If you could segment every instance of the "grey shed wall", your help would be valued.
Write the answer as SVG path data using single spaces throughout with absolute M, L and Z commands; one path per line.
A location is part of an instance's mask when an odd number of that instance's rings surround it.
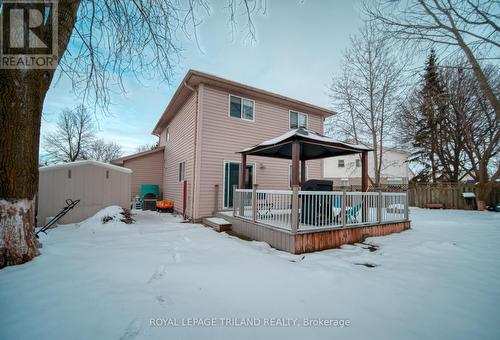
M 93 161 L 78 161 L 80 162 L 69 163 L 39 168 L 39 187 L 37 199 L 37 225 L 42 226 L 45 222 L 47 217 L 55 216 L 65 205 L 65 199 L 81 199 L 80 203 L 60 220 L 58 224 L 64 224 L 80 222 L 93 215 L 100 210 L 111 205 L 116 205 L 126 208 L 130 208 L 131 186 L 131 178 L 132 170 L 104 163 Z M 108 171 L 108 178 L 105 176 Z

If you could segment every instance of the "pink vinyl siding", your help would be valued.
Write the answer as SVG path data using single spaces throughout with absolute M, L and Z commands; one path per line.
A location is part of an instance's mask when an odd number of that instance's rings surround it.
M 175 209 L 180 212 L 182 211 L 183 197 L 183 189 L 182 184 L 178 179 L 179 162 L 185 162 L 185 180 L 187 180 L 187 214 L 192 217 L 193 180 L 194 158 L 195 128 L 195 124 L 197 97 L 196 91 L 189 97 L 171 121 L 167 125 L 169 128 L 170 140 L 166 142 L 165 137 L 166 129 L 163 130 L 160 137 L 160 145 L 165 146 L 164 155 L 164 184 L 163 182 L 164 199 L 174 200 Z
M 223 189 L 224 161 L 240 161 L 240 155 L 236 153 L 242 149 L 283 134 L 289 130 L 289 110 L 295 108 L 281 106 L 245 95 L 243 97 L 255 100 L 254 111 L 254 122 L 231 117 L 228 113 L 229 107 L 229 94 L 238 95 L 238 94 L 205 85 L 203 87 L 201 109 L 201 138 L 198 148 L 200 162 L 198 192 L 195 196 L 196 202 L 195 218 L 210 216 L 215 206 L 215 184 L 219 185 L 219 200 L 218 207 L 221 208 L 223 203 Z M 249 157 L 247 163 L 255 163 L 255 182 L 263 189 L 285 189 L 289 188 L 288 175 L 289 165 L 292 161 L 260 157 Z M 307 161 L 308 178 L 322 178 L 322 161 Z M 323 118 L 318 115 L 308 112 L 308 128 L 323 133 Z M 165 162 L 169 163 L 167 155 Z
M 159 152 L 152 153 L 142 156 L 123 161 L 123 167 L 131 169 L 133 171 L 132 180 L 132 197 L 134 197 L 140 193 L 140 188 L 142 184 L 159 184 L 160 196 L 163 191 L 163 178 L 164 156 L 164 152 L 158 151 Z

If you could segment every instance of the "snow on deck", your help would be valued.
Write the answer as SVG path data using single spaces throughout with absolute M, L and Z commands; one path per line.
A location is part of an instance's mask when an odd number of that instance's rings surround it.
M 79 224 L 63 226 L 53 230 L 45 237 L 41 255 L 28 264 L 0 269 L 0 339 L 169 339 L 173 338 L 262 339 L 381 339 L 498 339 L 500 316 L 500 246 L 500 214 L 487 212 L 411 209 L 412 229 L 401 233 L 366 240 L 379 248 L 374 251 L 362 244 L 297 256 L 277 251 L 263 243 L 244 241 L 199 225 L 182 223 L 171 215 L 138 211 L 135 224 L 127 225 L 113 220 L 102 226 L 99 216 Z M 210 327 L 181 326 L 189 318 L 297 318 L 301 322 L 306 318 L 349 319 L 350 327 Z M 179 326 L 150 327 L 152 318 L 175 320 Z

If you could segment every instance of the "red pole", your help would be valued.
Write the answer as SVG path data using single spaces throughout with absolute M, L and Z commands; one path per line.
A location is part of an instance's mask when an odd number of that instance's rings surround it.
M 185 219 L 186 215 L 187 197 L 187 182 L 185 179 L 183 182 L 183 216 Z

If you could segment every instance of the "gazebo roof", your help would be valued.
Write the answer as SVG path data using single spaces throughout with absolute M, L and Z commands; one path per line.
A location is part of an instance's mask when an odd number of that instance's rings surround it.
M 360 153 L 373 150 L 363 145 L 358 145 L 341 142 L 308 129 L 302 128 L 298 128 L 290 131 L 280 136 L 263 142 L 252 147 L 241 150 L 240 154 L 279 158 L 292 159 L 292 144 L 297 141 L 301 144 L 300 159 L 305 160 L 319 159 L 323 158 Z

